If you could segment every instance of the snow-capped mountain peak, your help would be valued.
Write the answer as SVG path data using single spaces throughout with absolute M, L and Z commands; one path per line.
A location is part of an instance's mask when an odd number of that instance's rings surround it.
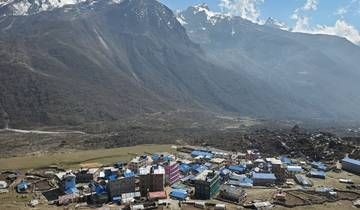
M 91 6 L 100 1 L 101 0 L 3 0 L 0 4 L 0 16 L 22 16 L 31 15 L 46 11 L 49 11 L 69 5 L 74 5 L 83 3 Z M 108 0 L 108 4 L 119 4 L 124 0 Z
M 288 31 L 289 29 L 289 28 L 286 23 L 280 21 L 271 17 L 269 17 L 265 23 L 264 25 L 275 28 Z
M 225 14 L 220 13 L 211 11 L 208 6 L 207 4 L 200 4 L 189 8 L 195 16 L 196 15 L 205 15 L 207 20 L 210 24 L 215 25 L 219 20 L 227 18 L 229 18 L 231 17 Z
M 8 15 L 21 16 L 26 15 L 30 15 L 45 11 L 48 11 L 68 5 L 77 4 L 88 1 L 89 0 L 8 0 L 1 3 L 0 4 L 0 11 L 2 12 L 1 16 Z

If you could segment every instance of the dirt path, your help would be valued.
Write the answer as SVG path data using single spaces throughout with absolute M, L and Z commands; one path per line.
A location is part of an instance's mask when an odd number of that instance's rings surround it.
M 13 132 L 17 133 L 32 134 L 81 134 L 83 135 L 87 133 L 80 131 L 48 131 L 30 130 L 13 129 L 9 128 L 4 128 L 6 129 L 0 129 L 0 132 Z

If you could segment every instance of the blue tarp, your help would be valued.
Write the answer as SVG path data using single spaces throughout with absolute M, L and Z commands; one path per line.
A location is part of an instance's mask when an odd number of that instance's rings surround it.
M 28 189 L 29 186 L 27 182 L 26 181 L 22 181 L 16 186 L 17 192 L 20 192 Z
M 190 171 L 191 167 L 187 164 L 184 164 L 184 163 L 180 165 L 180 170 L 182 173 L 186 173 Z
M 188 196 L 186 191 L 184 190 L 176 189 L 178 190 L 174 190 L 170 193 L 170 197 L 175 198 L 173 199 L 184 200 L 188 197 L 186 196 Z
M 66 182 L 64 184 L 64 190 L 66 194 L 70 194 L 78 192 L 77 188 L 76 187 L 76 177 L 74 175 L 70 175 L 66 177 L 65 180 L 62 181 Z

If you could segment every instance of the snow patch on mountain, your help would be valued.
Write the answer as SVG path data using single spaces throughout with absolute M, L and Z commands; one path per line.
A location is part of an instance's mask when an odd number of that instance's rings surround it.
M 199 13 L 202 13 L 206 15 L 207 21 L 213 25 L 217 25 L 215 24 L 220 20 L 224 19 L 231 18 L 230 15 L 220 13 L 211 11 L 210 10 L 207 4 L 201 4 L 192 7 L 193 11 L 194 16 L 195 15 Z
M 282 22 L 278 20 L 271 17 L 269 17 L 265 23 L 264 25 L 275 28 L 288 31 L 290 30 L 288 26 L 285 22 Z
M 28 1 L 21 1 L 12 5 L 13 9 L 13 14 L 16 15 L 23 15 L 27 14 L 28 10 L 30 9 L 31 5 Z
M 175 12 L 175 14 L 176 18 L 180 24 L 184 26 L 184 25 L 188 24 L 185 19 L 185 17 L 179 12 Z
M 37 14 L 37 13 L 45 11 L 50 11 L 54 9 L 61 8 L 67 5 L 73 5 L 82 3 L 86 3 L 91 6 L 92 5 L 98 1 L 95 0 L 6 0 L 2 2 L 0 2 L 0 9 L 4 12 L 0 16 L 12 15 L 17 16 L 21 16 Z M 110 0 L 111 3 L 116 4 L 120 4 L 123 0 Z

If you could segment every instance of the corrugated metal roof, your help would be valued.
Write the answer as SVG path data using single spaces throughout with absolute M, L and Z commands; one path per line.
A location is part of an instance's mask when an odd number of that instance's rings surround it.
M 306 177 L 303 175 L 298 174 L 296 175 L 295 176 L 297 180 L 301 185 L 310 186 L 312 185 L 311 181 Z
M 171 192 L 170 195 L 171 197 L 177 199 L 181 200 L 185 200 L 187 196 L 187 192 L 185 191 L 177 190 L 175 190 Z
M 136 175 L 131 171 L 128 171 L 124 173 L 124 177 L 128 178 L 126 177 L 132 177 Z
M 324 163 L 320 162 L 315 162 L 315 161 L 311 163 L 311 166 L 314 168 L 321 170 L 326 170 L 327 168 L 327 167 Z
M 326 175 L 324 171 L 315 170 L 311 170 L 310 173 L 311 176 L 318 176 L 325 177 Z
M 287 171 L 292 172 L 303 172 L 303 170 L 301 166 L 288 166 L 287 169 Z
M 287 164 L 291 164 L 292 162 L 288 157 L 284 156 L 282 156 L 281 158 L 280 156 L 280 161 L 281 159 L 282 163 Z
M 245 170 L 244 166 L 238 165 L 232 165 L 228 167 L 229 170 L 239 172 L 244 172 Z
M 345 162 L 350 163 L 355 165 L 359 165 L 360 167 L 360 160 L 353 159 L 348 157 L 345 157 L 344 160 L 343 158 L 341 162 Z
M 201 156 L 208 159 L 212 159 L 214 155 L 212 153 L 203 151 L 195 150 L 194 151 L 193 150 L 191 154 L 194 158 L 195 157 Z
M 276 178 L 274 174 L 270 173 L 253 173 L 252 178 L 255 179 L 269 179 L 276 180 Z
M 180 165 L 180 171 L 185 173 L 189 171 L 191 168 L 188 164 L 184 164 L 184 163 Z
M 148 195 L 149 193 L 149 198 L 153 199 L 160 198 L 160 199 L 167 198 L 166 192 L 164 191 L 160 191 L 158 192 L 149 192 Z

